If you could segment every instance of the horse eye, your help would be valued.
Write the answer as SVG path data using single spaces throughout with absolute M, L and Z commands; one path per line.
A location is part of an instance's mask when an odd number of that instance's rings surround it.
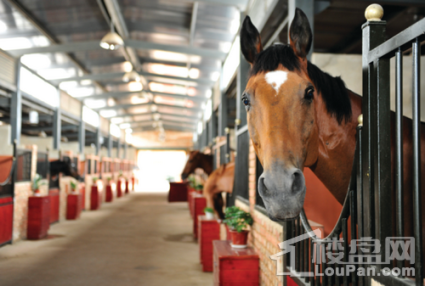
M 306 90 L 305 97 L 303 97 L 307 100 L 312 100 L 314 97 L 314 89 L 312 88 L 310 88 Z
M 243 104 L 246 106 L 248 106 L 250 103 L 249 99 L 248 99 L 245 95 L 242 99 Z

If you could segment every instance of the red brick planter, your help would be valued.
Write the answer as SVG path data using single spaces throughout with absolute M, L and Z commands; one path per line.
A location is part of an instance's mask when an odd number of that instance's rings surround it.
M 125 180 L 125 194 L 129 194 L 129 190 L 130 192 L 129 187 L 129 181 L 127 180 Z
M 59 205 L 60 207 L 59 198 L 59 189 L 51 189 L 50 191 L 49 189 L 50 205 L 50 223 L 54 223 L 59 221 Z
M 122 186 L 122 182 L 119 178 L 117 181 L 117 197 L 122 197 L 123 193 Z
M 206 206 L 206 200 L 204 196 L 200 194 L 194 193 L 192 194 L 193 202 L 194 217 L 193 222 L 193 234 L 195 239 L 199 238 L 198 237 L 198 216 L 204 215 L 204 209 Z
M 106 187 L 106 202 L 112 202 L 113 200 L 113 193 L 112 188 L 110 184 L 109 183 Z
M 259 285 L 259 257 L 254 250 L 250 247 L 242 249 L 233 249 L 230 245 L 229 241 L 214 240 L 213 242 L 214 260 L 213 268 L 214 285 Z
M 28 209 L 27 232 L 27 239 L 32 240 L 37 240 L 46 237 L 48 230 L 50 226 L 50 200 L 49 196 L 32 196 L 28 198 Z
M 67 208 L 66 219 L 69 220 L 75 220 L 79 218 L 82 210 L 81 206 L 81 202 L 82 198 L 81 194 L 69 194 L 67 197 Z
M 220 240 L 220 225 L 216 219 L 208 219 L 204 216 L 198 216 L 199 223 L 198 230 L 198 238 L 200 254 L 200 260 L 204 272 L 213 272 L 213 246 L 212 242 L 215 240 Z
M 95 210 L 99 209 L 101 201 L 101 198 L 100 193 L 98 188 L 99 187 L 95 185 L 91 187 L 90 208 L 90 210 Z

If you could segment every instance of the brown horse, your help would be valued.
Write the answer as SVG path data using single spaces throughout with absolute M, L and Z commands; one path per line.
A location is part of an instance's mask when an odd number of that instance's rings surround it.
M 213 170 L 213 156 L 211 155 L 204 154 L 200 152 L 197 150 L 190 152 L 188 159 L 181 175 L 182 179 L 184 180 L 192 173 L 198 168 L 199 168 L 203 169 L 206 174 L 210 175 Z
M 234 172 L 235 166 L 234 162 L 230 162 L 222 165 L 211 173 L 204 185 L 203 193 L 206 199 L 207 207 L 213 207 L 218 214 L 219 218 L 224 219 L 223 208 L 223 201 L 221 196 L 221 192 L 232 193 L 233 188 L 234 176 Z
M 296 218 L 302 209 L 306 191 L 304 175 L 302 171 L 304 167 L 309 167 L 324 184 L 338 201 L 342 204 L 347 192 L 355 152 L 357 119 L 361 112 L 362 97 L 346 89 L 342 79 L 332 77 L 308 61 L 306 57 L 312 43 L 312 33 L 306 15 L 297 8 L 290 30 L 290 45 L 275 45 L 263 50 L 259 33 L 247 16 L 241 29 L 241 47 L 243 55 L 251 65 L 251 73 L 242 100 L 246 108 L 249 133 L 257 155 L 264 169 L 258 181 L 259 192 L 265 204 L 270 218 L 274 220 L 286 220 Z M 413 234 L 412 217 L 412 120 L 403 118 L 404 190 L 404 232 L 407 237 Z M 422 206 L 425 204 L 425 168 L 422 168 L 421 185 Z M 421 124 L 421 148 L 425 151 L 425 124 Z M 394 134 L 392 134 L 391 146 L 392 150 L 392 169 L 394 173 Z M 425 152 L 421 152 L 421 165 L 425 165 Z M 392 181 L 393 198 L 395 196 L 395 185 Z M 394 117 L 392 113 L 391 122 L 394 127 Z M 423 210 L 420 217 L 425 221 Z M 425 238 L 424 227 L 421 236 Z

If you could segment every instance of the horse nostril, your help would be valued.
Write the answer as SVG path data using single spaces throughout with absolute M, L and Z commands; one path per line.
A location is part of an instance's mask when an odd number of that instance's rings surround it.
M 292 180 L 293 178 L 291 189 L 292 193 L 295 194 L 303 190 L 304 188 L 304 178 L 302 173 L 300 170 L 296 170 L 292 175 Z
M 267 189 L 264 182 L 264 177 L 260 176 L 259 180 L 258 181 L 258 190 L 261 195 L 265 195 L 267 191 Z

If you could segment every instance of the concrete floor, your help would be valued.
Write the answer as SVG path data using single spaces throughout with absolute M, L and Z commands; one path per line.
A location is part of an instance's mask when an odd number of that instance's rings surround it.
M 67 221 L 55 224 L 49 229 L 49 238 L 38 241 L 23 241 L 0 248 L 0 286 L 41 285 L 45 286 L 108 285 L 147 285 L 152 286 L 177 285 L 212 285 L 212 273 L 202 273 L 199 257 L 198 244 L 192 239 L 192 223 L 186 203 L 166 203 L 166 194 L 151 194 L 135 193 L 111 203 L 103 204 L 101 210 L 83 213 L 78 221 Z

